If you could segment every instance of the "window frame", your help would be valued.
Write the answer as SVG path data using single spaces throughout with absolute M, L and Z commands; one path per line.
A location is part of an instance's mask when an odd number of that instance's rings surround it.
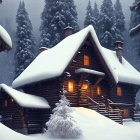
M 84 54 L 84 66 L 90 66 L 90 63 L 89 56 Z
M 99 86 L 97 86 L 96 91 L 97 91 L 97 95 L 100 96 L 101 94 L 101 87 Z
M 69 80 L 68 83 L 68 92 L 73 93 L 74 91 L 74 81 L 73 80 Z M 71 84 L 71 85 L 70 86 L 70 84 Z
M 122 88 L 119 86 L 117 86 L 117 96 L 120 97 L 122 96 Z
M 126 108 L 124 109 L 123 110 L 123 117 L 128 117 L 129 115 L 129 110 L 130 109 Z

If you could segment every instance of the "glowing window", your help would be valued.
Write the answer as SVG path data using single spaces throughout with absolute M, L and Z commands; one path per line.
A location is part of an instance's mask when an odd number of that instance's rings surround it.
M 126 117 L 130 114 L 129 113 L 128 109 L 124 109 L 124 111 L 123 116 Z
M 89 66 L 89 56 L 85 55 L 84 56 L 84 64 L 85 66 Z
M 88 85 L 87 84 L 83 84 L 82 86 L 83 87 L 81 88 L 86 90 L 88 87 Z
M 101 90 L 99 86 L 97 86 L 97 95 L 101 95 Z
M 69 92 L 73 92 L 74 90 L 74 85 L 73 81 L 69 81 L 68 84 L 68 90 Z
M 121 87 L 117 87 L 117 96 L 122 96 L 122 91 Z

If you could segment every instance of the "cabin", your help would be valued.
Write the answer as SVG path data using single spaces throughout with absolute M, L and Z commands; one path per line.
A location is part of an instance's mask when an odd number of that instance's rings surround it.
M 136 94 L 139 89 L 140 85 L 140 74 L 122 55 L 123 46 L 123 42 L 117 41 L 114 45 L 114 51 L 102 47 L 98 39 L 93 26 L 90 25 L 77 33 L 72 34 L 72 28 L 68 26 L 65 30 L 66 38 L 59 43 L 54 47 L 50 49 L 42 49 L 41 52 L 37 57 L 12 83 L 12 87 L 17 89 L 21 89 L 25 92 L 32 95 L 40 96 L 46 99 L 51 107 L 52 110 L 60 98 L 60 91 L 64 89 L 67 91 L 66 96 L 70 101 L 72 107 L 84 107 L 89 108 L 95 110 L 105 116 L 117 122 L 122 124 L 124 118 L 132 118 L 132 120 L 134 116 L 135 98 Z M 50 113 L 48 111 L 48 116 Z
M 4 84 L 1 84 L 0 87 L 0 108 L 1 122 L 8 127 L 20 133 L 27 134 L 33 133 L 37 133 L 42 132 L 45 122 L 41 121 L 46 117 L 44 113 L 48 111 L 50 107 L 48 103 L 44 98 L 37 96 L 24 93 L 20 91 L 18 91 Z
M 7 31 L 0 25 L 0 52 L 3 51 L 7 50 L 7 51 L 11 49 L 12 47 L 12 42 L 10 37 Z

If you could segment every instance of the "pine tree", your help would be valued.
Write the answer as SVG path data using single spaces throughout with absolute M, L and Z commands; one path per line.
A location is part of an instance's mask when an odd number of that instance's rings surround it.
M 107 48 L 112 49 L 114 46 L 114 44 L 116 40 L 114 35 L 115 33 L 116 28 L 114 24 L 115 22 L 114 12 L 113 5 L 111 0 L 103 0 L 103 2 L 101 6 L 100 13 L 99 25 L 100 27 L 99 34 L 99 38 L 102 45 Z
M 123 34 L 122 34 L 125 30 L 125 18 L 123 13 L 121 4 L 119 0 L 116 0 L 116 2 L 114 6 L 115 12 L 115 25 L 117 32 L 116 30 L 117 35 L 116 36 L 116 40 L 118 40 L 123 41 L 124 39 Z
M 56 103 L 56 107 L 53 109 L 53 113 L 50 118 L 50 120 L 46 123 L 47 129 L 48 127 L 47 133 L 50 135 L 48 136 L 59 138 L 57 137 L 62 138 L 76 138 L 83 134 L 82 133 L 81 129 L 76 126 L 76 123 L 73 118 L 71 114 L 73 110 L 72 109 L 70 106 L 70 102 L 68 101 L 64 95 L 62 95 L 61 96 L 61 100 L 60 98 L 59 103 Z M 63 93 L 64 94 L 64 90 Z
M 94 22 L 93 26 L 97 34 L 98 37 L 99 31 L 99 24 L 98 26 L 99 18 L 100 14 L 99 13 L 98 7 L 96 3 L 95 1 L 93 11 L 93 16 Z
M 2 2 L 2 0 L 0 0 L 0 5 Z
M 135 27 L 139 24 L 140 24 L 140 9 L 136 9 L 138 10 L 133 10 L 131 11 L 130 24 L 130 29 L 134 28 Z M 133 36 L 132 40 L 133 38 L 133 46 L 134 44 L 133 49 L 136 49 L 136 53 L 137 51 L 140 56 L 140 46 L 139 48 L 140 44 L 140 37 L 139 39 L 140 32 L 138 32 L 137 35 Z M 138 5 L 136 4 L 140 1 L 139 0 L 135 0 L 136 1 L 132 4 L 134 5 Z
M 76 8 L 74 4 L 73 0 L 58 0 L 60 1 L 45 0 L 45 5 L 44 10 L 41 17 L 42 21 L 40 28 L 41 34 L 41 44 L 39 45 L 50 48 L 54 46 L 61 41 L 64 37 L 64 29 L 68 24 L 69 23 L 73 28 L 75 32 L 79 30 L 79 28 L 77 20 L 77 15 Z
M 40 43 L 41 47 L 51 47 L 51 35 L 49 29 L 49 28 L 51 21 L 52 17 L 53 18 L 51 14 L 51 1 L 49 0 L 45 0 L 45 4 L 44 9 L 41 15 L 42 22 L 40 27 L 41 35 L 41 42 Z
M 93 13 L 90 0 L 89 0 L 88 5 L 86 9 L 87 10 L 85 19 L 84 23 L 84 27 L 87 27 L 89 25 L 93 25 L 94 27 L 95 23 L 93 22 L 95 22 L 93 18 Z
M 18 11 L 17 9 L 16 21 L 17 25 L 16 32 L 16 45 L 17 43 L 15 54 L 15 77 L 16 77 L 27 68 L 28 65 L 33 61 L 34 57 L 34 51 L 33 44 L 34 46 L 34 41 L 32 33 L 32 25 L 29 18 L 27 11 L 26 12 L 24 1 L 20 1 Z
M 70 26 L 72 26 L 74 30 L 74 32 L 80 31 L 79 30 L 78 19 L 78 15 L 76 9 L 76 7 L 74 3 L 74 0 L 65 0 L 66 6 L 66 17 L 65 15 L 66 19 L 66 26 L 67 26 L 69 22 Z
M 116 0 L 116 2 L 114 6 L 115 12 L 115 16 L 116 28 L 120 29 L 121 32 L 125 31 L 125 18 L 123 13 L 122 8 L 120 1 L 121 0 Z

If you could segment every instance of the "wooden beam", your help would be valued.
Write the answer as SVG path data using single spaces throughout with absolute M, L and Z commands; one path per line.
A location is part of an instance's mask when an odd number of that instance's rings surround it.
M 94 85 L 95 88 L 100 82 L 103 78 L 104 77 L 99 77 L 95 84 Z

